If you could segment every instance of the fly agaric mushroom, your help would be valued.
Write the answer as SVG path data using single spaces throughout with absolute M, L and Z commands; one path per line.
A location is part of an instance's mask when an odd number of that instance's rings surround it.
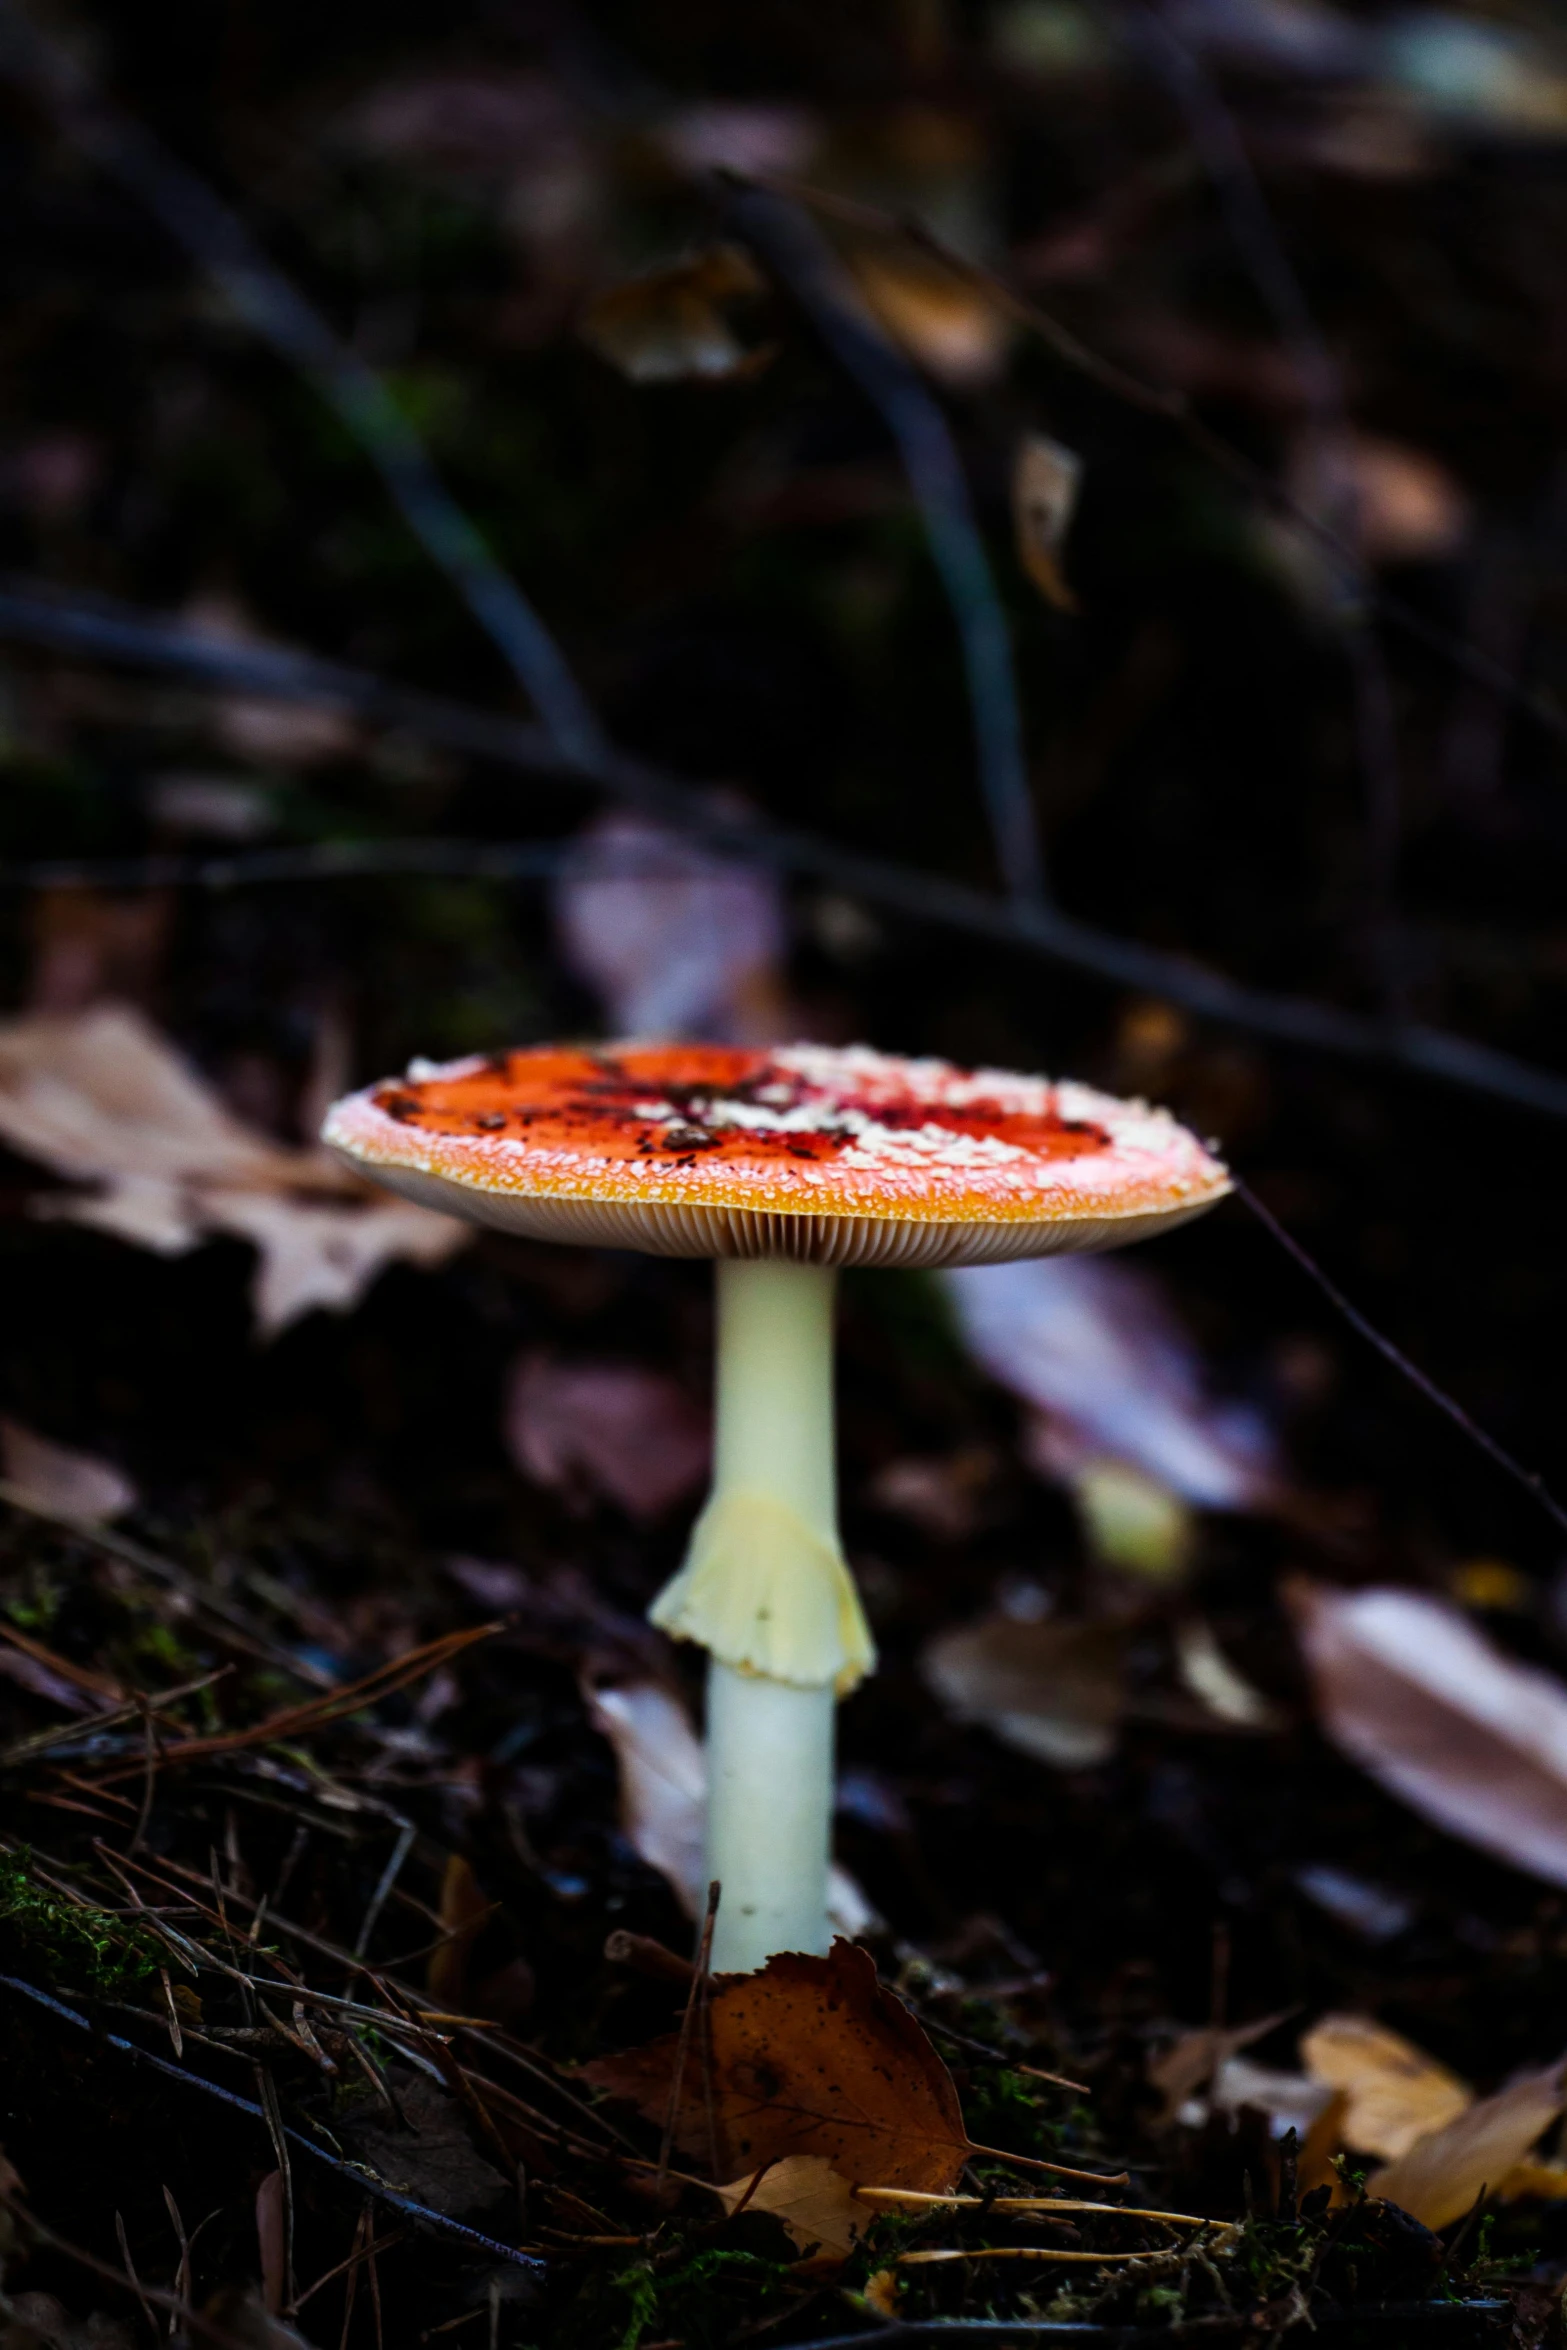
M 1181 1224 L 1229 1190 L 1225 1169 L 1165 1113 L 1068 1083 L 812 1045 L 762 1052 L 707 1045 L 530 1049 L 410 1071 L 338 1102 L 322 1132 L 335 1152 L 389 1187 L 446 1212 L 537 1238 L 718 1260 L 715 1473 L 683 1566 L 652 1606 L 654 1623 L 709 1650 L 707 1867 L 723 1888 L 712 1959 L 720 1971 L 751 1971 L 779 1950 L 825 1951 L 835 1701 L 871 1670 L 875 1650 L 838 1538 L 832 1404 L 832 1291 L 839 1265 L 938 1266 L 1110 1248 Z

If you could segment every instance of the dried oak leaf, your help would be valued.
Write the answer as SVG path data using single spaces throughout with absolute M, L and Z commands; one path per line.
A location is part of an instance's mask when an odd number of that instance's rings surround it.
M 796 1953 L 776 1954 L 760 1972 L 721 1982 L 710 2003 L 712 2116 L 718 2179 L 729 2180 L 794 2156 L 819 2155 L 844 2179 L 939 2193 L 951 2191 L 973 2149 L 952 2078 L 912 2013 L 879 1983 L 871 1957 L 840 1938 L 825 1958 Z M 642 2047 L 587 2064 L 582 2077 L 658 2123 L 666 2118 L 679 2043 L 671 2033 Z M 709 2116 L 700 2046 L 691 2047 L 684 2070 L 674 2132 L 677 2147 L 700 2160 L 710 2153 Z

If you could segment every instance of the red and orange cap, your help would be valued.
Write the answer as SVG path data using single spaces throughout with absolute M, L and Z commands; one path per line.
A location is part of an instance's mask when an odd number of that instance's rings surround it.
M 532 1236 L 691 1257 L 781 1257 L 840 1263 L 950 1264 L 1109 1248 L 1173 1226 L 1202 1212 L 1230 1189 L 1226 1169 L 1167 1113 L 1066 1082 L 810 1044 L 763 1052 L 712 1045 L 635 1045 L 527 1049 L 440 1066 L 424 1064 L 336 1103 L 322 1132 L 333 1151 L 389 1187 L 449 1213 Z

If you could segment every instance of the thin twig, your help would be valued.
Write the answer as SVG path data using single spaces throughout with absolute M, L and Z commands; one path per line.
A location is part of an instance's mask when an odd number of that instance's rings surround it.
M 720 1893 L 720 1886 L 716 1882 L 709 1885 L 697 1960 L 683 2009 L 656 2174 L 657 2187 L 661 2192 L 667 2181 L 670 2158 L 676 2133 L 692 2028 L 699 2006 L 701 1989 L 709 1970 L 712 1939 Z M 713 2167 L 716 2178 L 718 2166 L 715 2156 Z
M 247 692 L 288 701 L 362 708 L 416 737 L 503 764 L 591 783 L 735 861 L 806 875 L 904 916 L 1060 963 L 1112 984 L 1174 1003 L 1196 1016 L 1285 1044 L 1418 1076 L 1567 1120 L 1567 1075 L 1533 1066 L 1493 1047 L 1418 1024 L 1374 1019 L 1327 1003 L 1254 989 L 1188 959 L 1082 923 L 1050 906 L 1011 904 L 965 885 L 716 806 L 711 796 L 617 752 L 589 774 L 568 764 L 539 728 L 429 696 L 400 693 L 371 674 L 293 654 L 257 657 L 129 611 L 0 593 L 0 635 L 158 670 L 176 670 L 215 685 L 243 682 Z M 0 1483 L 0 1498 L 60 1524 L 122 1557 L 128 1546 L 103 1530 L 44 1509 Z M 289 1659 L 290 1671 L 311 1678 L 302 1660 Z M 133 1563 L 148 1563 L 138 1545 Z
M 351 2250 L 349 2256 L 323 2274 L 292 2302 L 284 2314 L 292 2318 L 324 2287 L 362 2262 L 372 2251 L 376 2253 L 393 2247 L 404 2240 L 399 2232 L 393 2231 L 383 2237 L 377 2238 L 366 2248 Z
M 925 2028 L 961 2048 L 971 2056 L 1008 2070 L 1086 2095 L 1094 2094 L 1089 2086 L 1034 2065 L 1028 2064 L 965 2033 L 926 2013 L 922 2013 L 920 2019 Z
M 1125 2185 L 1130 2175 L 1125 2171 L 1107 2174 L 1073 2168 L 1054 2161 L 972 2143 L 968 2147 L 969 2155 L 999 2162 L 1019 2168 L 1040 2171 L 1101 2186 Z
M 1349 1325 L 1515 1483 L 1523 1488 L 1563 1532 L 1567 1532 L 1567 1509 L 1555 1499 L 1538 1473 L 1527 1469 L 1357 1309 L 1301 1245 L 1272 1214 L 1248 1184 L 1235 1177 L 1233 1190 L 1254 1216 L 1305 1273 Z
M 946 418 L 920 375 L 869 313 L 835 253 L 803 210 L 776 192 L 720 172 L 716 177 L 726 221 L 800 302 L 844 368 L 878 409 L 897 444 L 959 634 L 963 654 L 981 786 L 1002 878 L 1012 899 L 1028 902 L 1041 896 L 1043 869 L 1024 752 L 1021 718 L 1008 628 Z
M 1211 2217 L 1068 2198 L 945 2195 L 931 2192 L 856 2184 L 851 2190 L 855 2199 L 916 2211 L 927 2209 L 977 2209 L 1006 2214 L 1093 2213 L 1204 2227 L 1214 2224 Z
M 234 2337 L 178 2296 L 155 2286 L 140 2284 L 127 2270 L 118 2270 L 83 2247 L 58 2234 L 0 2186 L 0 2206 L 11 2215 L 24 2237 L 57 2253 L 119 2289 L 131 2292 L 143 2303 L 169 2311 L 180 2323 L 216 2346 L 216 2350 L 244 2350 Z M 6 2305 L 7 2315 L 18 2315 Z
M 114 2215 L 116 2234 L 126 2273 L 155 2343 L 160 2339 L 158 2325 L 136 2269 L 130 2249 L 123 2216 L 117 2208 Z
M 1123 2265 L 1169 2260 L 1169 2252 L 1100 2253 L 1031 2246 L 995 2248 L 947 2248 L 919 2250 L 893 2255 L 894 2265 L 923 2265 L 978 2260 L 1007 2259 L 1068 2264 Z
M 169 152 L 143 125 L 109 107 L 71 56 L 10 0 L 0 0 L 0 69 L 51 114 L 61 133 L 142 204 L 208 276 L 246 324 L 314 386 L 377 468 L 411 531 L 452 584 L 513 671 L 564 754 L 579 763 L 591 763 L 606 747 L 602 730 L 555 641 L 437 473 L 420 439 L 381 378 L 276 268 L 240 217 L 189 166 Z
M 1347 423 L 1341 372 L 1320 333 L 1296 270 L 1286 250 L 1234 116 L 1201 56 L 1183 39 L 1162 0 L 1120 0 L 1120 12 L 1178 107 L 1217 196 L 1230 236 L 1269 312 L 1307 394 L 1317 461 L 1331 490 L 1333 470 L 1342 470 Z M 1369 580 L 1358 538 L 1356 504 L 1352 490 L 1336 498 L 1336 613 L 1346 640 L 1355 705 L 1355 739 L 1366 791 L 1369 893 L 1394 1007 L 1400 991 L 1393 945 L 1396 911 L 1394 895 L 1401 817 L 1398 760 L 1390 685 L 1370 614 Z
M 285 2134 L 289 2142 L 382 2203 L 486 2256 L 537 2272 L 543 2270 L 540 2262 L 426 2206 L 370 2177 L 286 2123 Z M 267 2119 L 260 2105 L 159 2056 L 118 2034 L 99 2033 L 98 2042 L 262 2123 Z M 30 1999 L 80 2031 L 91 2032 L 93 2028 L 86 2017 L 21 1978 L 0 1973 L 0 1985 Z
M 361 1957 L 368 1947 L 376 1923 L 416 1839 L 417 1831 L 415 1823 L 404 1821 L 401 1825 L 394 1847 L 371 1897 L 354 1946 L 355 1957 Z
M 294 2184 L 286 2130 L 275 2080 L 268 2066 L 258 2060 L 253 2068 L 258 2097 L 276 2158 L 280 2178 L 284 2247 L 284 2301 L 291 2305 L 296 2289 L 294 2266 Z
M 1119 403 L 1170 425 L 1200 457 L 1341 564 L 1355 564 L 1358 550 L 1247 453 L 1209 426 L 1180 387 L 1152 383 L 1097 351 L 1005 277 L 959 252 L 918 216 L 891 212 L 787 174 L 751 173 L 747 183 L 769 188 L 807 206 L 819 216 L 917 248 L 1047 347 L 1062 364 Z M 1550 693 L 1524 685 L 1503 663 L 1445 628 L 1373 580 L 1367 586 L 1368 603 L 1399 630 L 1524 713 L 1558 745 L 1567 745 L 1567 714 Z

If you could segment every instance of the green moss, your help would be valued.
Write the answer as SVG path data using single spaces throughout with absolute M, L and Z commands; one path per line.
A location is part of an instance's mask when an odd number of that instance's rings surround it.
M 50 1987 L 69 1988 L 89 1996 L 107 1997 L 127 1989 L 157 1971 L 159 1949 L 144 1933 L 106 1912 L 65 1901 L 35 1880 L 28 1850 L 0 1854 L 0 1956 L 44 1978 Z

